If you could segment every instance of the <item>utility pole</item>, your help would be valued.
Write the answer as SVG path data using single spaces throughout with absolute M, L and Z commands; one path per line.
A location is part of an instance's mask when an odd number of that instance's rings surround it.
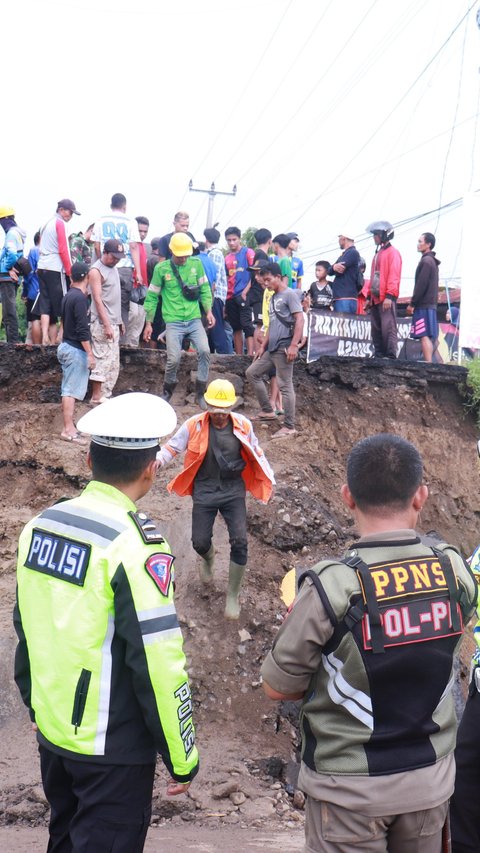
M 191 179 L 189 183 L 189 191 L 209 194 L 206 227 L 211 228 L 213 224 L 213 209 L 215 197 L 218 195 L 231 196 L 235 196 L 237 191 L 237 187 L 235 184 L 231 192 L 219 191 L 215 189 L 215 183 L 212 182 L 210 189 L 198 189 L 193 187 L 193 180 Z

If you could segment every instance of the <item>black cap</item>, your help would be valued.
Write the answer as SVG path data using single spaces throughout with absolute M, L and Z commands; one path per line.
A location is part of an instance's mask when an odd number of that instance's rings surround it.
M 105 242 L 103 249 L 103 252 L 106 253 L 111 254 L 118 259 L 122 259 L 125 255 L 124 245 L 120 240 L 114 239 L 110 239 Z
M 69 210 L 74 214 L 81 215 L 79 211 L 77 210 L 74 202 L 71 199 L 65 198 L 60 200 L 57 204 L 57 208 L 61 208 Z
M 294 239 L 299 241 L 300 239 L 298 233 L 294 232 L 287 232 L 287 234 L 286 236 L 290 238 L 290 240 Z
M 262 270 L 268 265 L 269 261 L 267 259 L 263 259 L 259 258 L 261 259 L 254 259 L 254 261 L 252 265 L 248 266 L 248 270 L 253 271 L 257 271 Z
M 213 244 L 218 244 L 221 236 L 219 231 L 215 228 L 205 228 L 203 234 L 204 232 L 205 239 L 209 242 Z
M 83 280 L 89 271 L 89 267 L 86 263 L 82 262 L 76 262 L 72 264 L 71 271 L 71 278 L 73 282 L 79 282 Z

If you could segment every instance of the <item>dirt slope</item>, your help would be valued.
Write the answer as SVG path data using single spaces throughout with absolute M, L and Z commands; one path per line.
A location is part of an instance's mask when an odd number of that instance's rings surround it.
M 339 497 L 346 454 L 354 442 L 370 432 L 393 431 L 415 442 L 423 454 L 431 497 L 420 521 L 423 532 L 435 530 L 468 552 L 477 544 L 480 508 L 475 457 L 476 426 L 464 410 L 458 387 L 465 377 L 462 369 L 328 359 L 296 370 L 299 433 L 293 440 L 270 441 L 275 425 L 259 425 L 257 432 L 278 479 L 275 495 L 267 507 L 248 499 L 250 558 L 239 625 L 227 624 L 222 617 L 228 559 L 227 534 L 220 520 L 215 527 L 217 562 L 215 590 L 205 599 L 197 577 L 196 560 L 190 544 L 191 500 L 168 496 L 165 485 L 181 464 L 180 460 L 160 473 L 153 490 L 140 504 L 160 525 L 176 556 L 177 604 L 183 628 L 196 708 L 196 719 L 202 770 L 188 797 L 167 801 L 163 796 L 165 774 L 159 764 L 153 824 L 177 826 L 178 838 L 191 820 L 205 832 L 205 850 L 226 849 L 211 840 L 208 828 L 231 824 L 230 850 L 246 850 L 241 828 L 267 826 L 281 851 L 299 850 L 303 816 L 301 796 L 293 800 L 296 732 L 288 720 L 278 715 L 278 707 L 265 699 L 259 683 L 259 667 L 285 612 L 278 593 L 279 583 L 290 566 L 310 565 L 330 553 L 340 553 L 355 533 Z M 15 636 L 11 625 L 16 539 L 23 524 L 36 512 L 62 495 L 74 495 L 88 478 L 84 448 L 60 442 L 61 417 L 57 401 L 59 375 L 53 352 L 36 353 L 6 346 L 0 349 L 0 506 L 0 679 L 4 687 L 0 701 L 2 792 L 0 799 L 0 824 L 18 828 L 17 841 L 6 841 L 6 850 L 38 849 L 32 844 L 43 838 L 47 809 L 40 787 L 35 744 L 11 677 Z M 125 352 L 119 390 L 160 390 L 164 363 L 156 352 Z M 258 408 L 248 388 L 242 386 L 247 359 L 216 358 L 211 375 L 230 375 L 244 398 L 246 415 Z M 173 400 L 180 422 L 196 411 L 190 401 L 192 360 L 185 356 L 180 382 Z M 20 827 L 33 826 L 29 848 L 21 839 Z

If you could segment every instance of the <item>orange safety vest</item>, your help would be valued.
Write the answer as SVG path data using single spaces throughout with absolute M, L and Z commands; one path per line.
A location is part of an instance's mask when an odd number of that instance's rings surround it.
M 242 445 L 241 455 L 247 465 L 241 475 L 245 483 L 246 489 L 256 498 L 265 503 L 269 500 L 273 489 L 273 479 L 267 472 L 269 467 L 263 453 L 258 447 L 255 451 L 251 443 L 251 425 L 247 419 L 238 417 L 235 413 L 229 413 L 233 423 L 233 433 L 238 438 Z M 190 418 L 184 426 L 188 427 L 189 438 L 184 461 L 184 469 L 166 486 L 169 492 L 174 492 L 180 496 L 184 496 L 193 492 L 193 481 L 205 457 L 208 448 L 209 432 L 209 416 L 207 411 L 201 415 Z M 165 447 L 170 450 L 168 442 Z M 172 446 L 172 452 L 176 452 Z

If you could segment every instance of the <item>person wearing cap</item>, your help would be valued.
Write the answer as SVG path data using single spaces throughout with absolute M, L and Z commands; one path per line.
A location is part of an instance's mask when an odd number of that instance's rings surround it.
M 347 228 L 348 234 L 341 233 L 338 237 L 338 243 L 343 252 L 335 263 L 329 267 L 328 274 L 335 276 L 331 285 L 333 296 L 333 311 L 352 314 L 357 314 L 358 275 L 360 256 L 354 245 L 354 238 Z
M 71 269 L 71 258 L 66 227 L 73 215 L 81 215 L 71 199 L 65 198 L 58 201 L 56 213 L 40 230 L 40 252 L 37 270 L 40 288 L 36 309 L 40 316 L 42 339 L 42 345 L 54 344 L 59 342 L 56 325 L 61 313 L 62 300 L 68 289 Z
M 118 261 L 118 269 L 121 285 L 121 313 L 124 330 L 121 339 L 121 343 L 125 343 L 125 337 L 128 327 L 130 300 L 134 282 L 134 272 L 138 286 L 144 284 L 140 253 L 140 244 L 141 240 L 137 221 L 126 214 L 127 200 L 123 193 L 114 193 L 111 199 L 110 212 L 95 222 L 93 239 L 95 243 L 96 258 L 100 258 L 106 240 L 114 239 L 123 243 L 124 249 L 123 257 Z
M 23 255 L 26 233 L 16 224 L 14 208 L 5 206 L 0 208 L 0 223 L 5 234 L 4 244 L 0 254 L 0 301 L 2 309 L 2 320 L 5 330 L 7 342 L 14 343 L 19 342 L 19 336 L 16 300 L 18 277 L 14 269 L 15 264 Z
M 233 384 L 227 380 L 215 379 L 209 385 L 205 393 L 207 412 L 189 418 L 169 441 L 161 449 L 158 458 L 162 465 L 167 465 L 179 454 L 186 451 L 184 469 L 167 486 L 168 490 L 181 496 L 192 495 L 193 501 L 192 518 L 192 546 L 201 557 L 200 570 L 201 583 L 208 586 L 213 582 L 215 551 L 212 541 L 213 526 L 217 513 L 221 514 L 228 528 L 230 543 L 230 558 L 225 618 L 238 620 L 240 613 L 239 594 L 247 563 L 248 553 L 246 507 L 246 491 L 265 503 L 270 499 L 275 479 L 269 464 L 259 445 L 251 423 L 245 416 L 233 411 L 237 398 Z
M 256 396 L 261 408 L 259 418 L 263 420 L 276 420 L 276 415 L 271 404 L 264 380 L 272 366 L 275 367 L 278 384 L 282 397 L 284 412 L 284 425 L 272 438 L 284 438 L 295 434 L 295 393 L 293 385 L 293 366 L 298 354 L 298 348 L 302 339 L 304 322 L 303 313 L 298 291 L 287 287 L 286 278 L 277 262 L 270 262 L 263 267 L 262 275 L 265 286 L 274 293 L 268 304 L 269 322 L 264 339 L 257 352 L 253 362 L 246 372 L 246 376 L 253 384 Z
M 287 235 L 290 239 L 288 249 L 291 255 L 292 275 L 292 287 L 301 290 L 304 273 L 303 261 L 297 254 L 300 241 L 299 235 L 295 232 L 287 232 Z
M 396 359 L 398 338 L 397 325 L 397 312 L 396 305 L 400 290 L 402 263 L 402 258 L 399 251 L 390 244 L 395 234 L 392 225 L 386 221 L 377 221 L 369 225 L 366 230 L 372 234 L 376 248 L 371 268 L 371 273 L 366 296 L 365 309 L 370 311 L 372 341 L 374 348 L 374 357 Z
M 92 389 L 91 403 L 95 404 L 102 403 L 111 396 L 118 377 L 120 365 L 120 355 L 119 348 L 120 334 L 124 332 L 121 309 L 121 283 L 117 265 L 125 256 L 124 243 L 116 239 L 109 239 L 104 244 L 102 255 L 91 267 L 89 275 L 89 285 L 92 297 L 91 312 L 91 327 L 92 347 L 95 360 L 95 366 L 91 373 Z
M 342 560 L 335 556 L 322 561 L 299 577 L 299 591 L 261 668 L 264 691 L 271 700 L 302 700 L 300 723 L 302 742 L 298 786 L 307 796 L 304 851 L 328 853 L 441 853 L 444 826 L 455 779 L 454 755 L 456 720 L 452 688 L 454 662 L 464 629 L 475 609 L 476 584 L 460 553 L 450 545 L 423 537 L 415 528 L 428 496 L 420 453 L 411 443 L 397 435 L 376 433 L 353 446 L 347 461 L 346 482 L 341 488 L 342 501 L 352 515 L 360 538 L 353 542 Z M 478 823 L 478 796 L 473 806 Z
M 49 851 L 84 850 L 142 853 L 149 824 L 156 758 L 160 753 L 170 777 L 166 794 L 175 795 L 186 792 L 199 767 L 192 716 L 192 703 L 174 598 L 174 559 L 160 530 L 136 504 L 153 486 L 158 466 L 159 437 L 169 434 L 176 426 L 176 414 L 166 402 L 150 394 L 132 393 L 119 396 L 90 411 L 77 422 L 80 430 L 92 437 L 87 459 L 93 478 L 77 497 L 54 504 L 32 519 L 20 534 L 17 570 L 17 597 L 14 619 L 18 642 L 15 659 L 15 678 L 37 734 L 44 791 L 51 807 Z
M 89 371 L 96 367 L 90 340 L 90 331 L 88 317 L 88 302 L 87 293 L 89 269 L 88 265 L 82 262 L 74 262 L 71 269 L 71 285 L 62 302 L 61 313 L 63 337 L 57 351 L 57 357 L 62 367 L 62 384 L 61 389 L 63 424 L 61 439 L 70 442 L 87 444 L 76 429 L 74 421 L 75 400 L 83 400 L 87 391 Z
M 220 232 L 215 228 L 205 228 L 204 235 L 208 256 L 214 265 L 216 273 L 212 291 L 213 300 L 212 311 L 215 318 L 215 324 L 209 333 L 209 337 L 215 353 L 222 354 L 231 354 L 232 350 L 231 342 L 227 336 L 225 329 L 225 305 L 227 294 L 227 281 L 224 256 L 218 245 L 220 238 Z
M 208 328 L 215 324 L 215 319 L 212 313 L 212 293 L 201 262 L 198 257 L 193 257 L 193 242 L 186 233 L 180 232 L 173 234 L 170 242 L 171 258 L 156 265 L 145 301 L 146 322 L 144 332 L 144 340 L 148 342 L 152 337 L 152 322 L 155 318 L 159 297 L 162 299 L 162 314 L 166 327 L 167 360 L 164 379 L 163 398 L 169 401 L 176 386 L 176 378 L 182 350 L 182 343 L 185 336 L 190 338 L 198 353 L 198 366 L 195 387 L 195 399 L 200 408 L 205 408 L 204 393 L 207 384 L 210 359 L 210 352 L 207 335 L 202 323 L 200 306 L 203 307 Z
M 160 238 L 159 255 L 161 260 L 169 260 L 172 256 L 172 252 L 170 248 L 170 242 L 174 234 L 187 234 L 194 244 L 195 238 L 189 230 L 190 218 L 188 212 L 182 210 L 175 213 L 173 223 L 174 227 L 174 231 L 164 235 Z

